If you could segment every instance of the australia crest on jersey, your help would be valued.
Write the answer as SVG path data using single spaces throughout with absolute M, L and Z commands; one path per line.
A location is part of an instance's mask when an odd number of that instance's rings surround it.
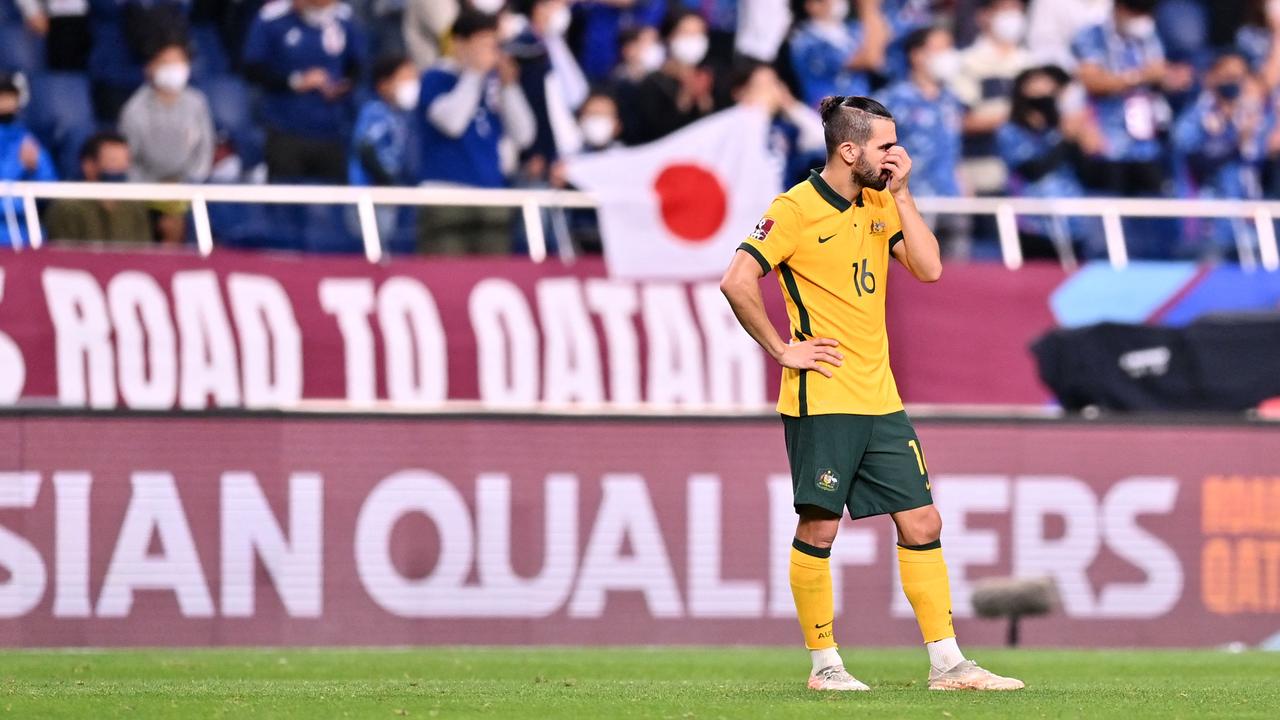
M 882 234 L 885 230 L 885 222 L 882 220 L 873 220 L 870 225 L 870 234 Z
M 764 241 L 774 225 L 774 220 L 768 217 L 763 217 L 758 223 L 753 231 L 750 235 L 751 238 L 760 241 Z
M 830 492 L 834 492 L 838 489 L 839 483 L 838 477 L 834 471 L 829 469 L 824 469 L 819 475 L 816 481 L 816 485 L 819 489 Z

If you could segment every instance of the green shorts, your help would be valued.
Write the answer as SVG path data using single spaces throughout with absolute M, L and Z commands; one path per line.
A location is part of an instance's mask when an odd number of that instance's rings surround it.
M 827 414 L 799 417 L 783 416 L 787 451 L 791 469 L 795 507 L 814 505 L 841 516 L 847 506 L 851 518 L 858 518 L 898 512 L 932 504 L 931 488 L 924 456 L 914 429 L 904 410 L 886 415 Z

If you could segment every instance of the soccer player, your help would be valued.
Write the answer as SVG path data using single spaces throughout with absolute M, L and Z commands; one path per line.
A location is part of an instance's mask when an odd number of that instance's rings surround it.
M 937 282 L 942 272 L 938 242 L 916 208 L 907 184 L 912 165 L 906 150 L 898 145 L 894 119 L 884 105 L 866 97 L 827 97 L 820 104 L 828 155 L 826 166 L 775 199 L 766 214 L 737 252 L 720 285 L 745 330 L 784 368 L 778 410 L 782 414 L 798 521 L 790 562 L 790 582 L 804 638 L 813 663 L 807 686 L 816 690 L 868 690 L 846 671 L 834 638 L 834 606 L 829 557 L 845 507 L 854 519 L 889 513 L 897 527 L 899 568 L 903 589 L 915 613 L 930 658 L 929 689 L 1013 690 L 1024 687 L 1021 681 L 997 676 L 965 658 L 956 642 L 952 624 L 949 584 L 940 543 L 941 518 L 933 505 L 925 456 L 901 401 L 889 366 L 885 305 L 890 254 L 922 282 Z M 781 340 L 766 314 L 758 279 L 776 267 L 794 339 Z

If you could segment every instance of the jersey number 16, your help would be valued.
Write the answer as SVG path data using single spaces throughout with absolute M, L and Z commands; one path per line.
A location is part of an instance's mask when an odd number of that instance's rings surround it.
M 854 275 L 854 285 L 859 297 L 863 297 L 864 293 L 869 294 L 874 294 L 876 287 L 876 283 L 874 275 L 870 272 L 867 258 L 863 258 L 860 264 L 857 262 L 853 263 Z

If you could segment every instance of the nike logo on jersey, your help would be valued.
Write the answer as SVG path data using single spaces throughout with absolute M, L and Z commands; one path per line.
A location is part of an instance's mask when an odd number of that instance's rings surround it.
M 832 624 L 833 620 L 831 621 L 826 622 L 828 623 L 820 624 L 815 624 L 814 628 L 819 629 L 823 628 Z
M 820 236 L 818 239 L 818 243 L 821 244 L 826 242 L 830 240 L 836 236 L 834 235 L 830 235 L 832 236 L 822 237 Z

